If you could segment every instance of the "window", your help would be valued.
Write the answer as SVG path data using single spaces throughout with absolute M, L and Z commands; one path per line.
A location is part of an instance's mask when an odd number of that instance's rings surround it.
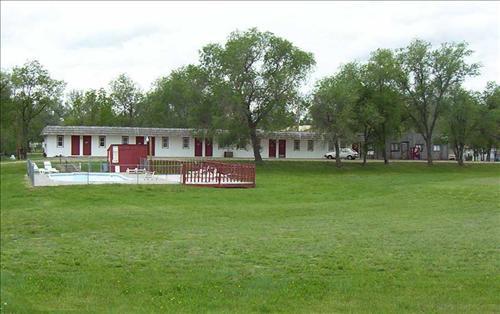
M 105 136 L 99 136 L 99 147 L 105 147 Z
M 439 145 L 433 145 L 433 151 L 436 152 L 440 152 L 441 148 L 441 146 Z
M 122 136 L 122 144 L 128 144 L 129 142 L 129 137 L 127 136 Z
M 314 151 L 314 140 L 308 140 L 307 145 L 308 152 L 309 151 Z
M 300 140 L 294 140 L 294 151 L 300 151 Z
M 62 135 L 57 135 L 57 147 L 59 148 L 64 147 L 64 136 Z
M 224 144 L 218 143 L 218 149 L 228 149 L 230 148 L 226 145 L 227 146 L 222 145 Z
M 398 143 L 391 143 L 390 147 L 391 151 L 395 152 L 400 151 L 400 144 Z
M 183 149 L 187 149 L 189 148 L 190 138 L 188 137 L 183 137 L 182 142 L 183 140 L 182 144 L 183 143 L 182 145 Z
M 236 149 L 241 150 L 247 150 L 246 145 L 241 144 L 237 144 L 236 147 Z
M 329 151 L 333 151 L 335 149 L 334 144 L 334 142 L 333 141 L 329 141 L 328 144 L 328 149 Z
M 162 148 L 169 148 L 169 137 L 162 137 Z

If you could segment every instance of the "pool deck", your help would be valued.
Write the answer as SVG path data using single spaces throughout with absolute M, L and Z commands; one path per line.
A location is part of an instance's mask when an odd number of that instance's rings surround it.
M 146 174 L 132 174 L 120 173 L 121 176 L 125 177 L 130 180 L 125 181 L 115 182 L 68 182 L 52 180 L 47 174 L 40 174 L 38 173 L 34 175 L 34 186 L 49 186 L 72 185 L 102 184 L 181 184 L 181 176 L 173 174 L 174 175 L 155 175 L 151 178 L 146 178 Z

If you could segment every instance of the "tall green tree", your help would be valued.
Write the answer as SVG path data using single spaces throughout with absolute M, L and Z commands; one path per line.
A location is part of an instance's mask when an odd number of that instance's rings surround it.
M 20 149 L 20 158 L 25 159 L 29 148 L 30 139 L 30 130 L 40 134 L 41 129 L 37 130 L 31 129 L 33 120 L 48 109 L 61 103 L 61 97 L 65 84 L 63 81 L 56 80 L 51 78 L 48 72 L 37 60 L 25 63 L 23 66 L 13 67 L 10 77 L 12 95 L 11 98 L 15 108 L 16 122 L 18 130 L 18 140 L 17 144 Z
M 136 121 L 138 108 L 143 99 L 143 93 L 139 87 L 130 77 L 125 74 L 121 74 L 115 79 L 109 83 L 111 92 L 110 95 L 114 110 L 118 113 L 122 126 L 133 126 L 138 123 Z
M 400 89 L 405 98 L 407 112 L 412 121 L 415 128 L 423 137 L 426 144 L 427 158 L 428 164 L 432 165 L 432 142 L 437 120 L 444 110 L 446 99 L 452 88 L 460 85 L 466 77 L 479 74 L 479 65 L 474 63 L 470 64 L 465 59 L 472 54 L 466 43 L 443 43 L 439 48 L 433 49 L 430 43 L 420 40 L 414 40 L 408 47 L 398 50 L 397 55 L 398 62 L 402 71 L 397 80 Z
M 397 136 L 400 132 L 401 120 L 402 98 L 395 83 L 396 78 L 400 75 L 400 70 L 395 59 L 392 51 L 388 49 L 377 49 L 371 56 L 365 68 L 363 75 L 364 88 L 367 90 L 365 94 L 369 97 L 367 100 L 373 107 L 374 112 L 370 113 L 374 115 L 368 118 L 371 120 L 373 128 L 373 135 L 375 143 L 382 151 L 385 164 L 388 164 L 387 147 L 387 140 L 391 137 Z
M 169 127 L 200 128 L 207 129 L 211 128 L 213 124 L 212 120 L 218 116 L 215 111 L 217 109 L 211 93 L 207 74 L 199 66 L 189 65 L 173 71 L 169 76 L 158 79 L 153 88 L 146 96 L 141 113 L 145 117 L 144 124 L 160 127 Z
M 312 54 L 301 50 L 290 42 L 269 32 L 261 32 L 254 28 L 244 32 L 232 32 L 224 45 L 216 44 L 210 44 L 204 47 L 201 52 L 201 66 L 208 73 L 210 80 L 210 86 L 223 115 L 217 119 L 221 127 L 228 130 L 227 140 L 238 142 L 250 140 L 253 148 L 255 161 L 260 162 L 262 158 L 260 152 L 260 141 L 258 137 L 257 128 L 267 130 L 281 128 L 293 122 L 293 115 L 290 105 L 297 99 L 300 87 L 315 63 Z
M 476 129 L 480 123 L 479 115 L 480 111 L 479 102 L 476 96 L 472 93 L 461 88 L 456 88 L 451 92 L 451 96 L 449 98 L 449 103 L 443 116 L 443 132 L 447 137 L 449 143 L 453 148 L 458 165 L 463 165 L 464 157 L 464 151 L 467 145 L 471 144 Z
M 74 90 L 69 93 L 66 105 L 67 112 L 64 121 L 66 125 L 85 125 L 108 126 L 112 126 L 116 124 L 116 116 L 114 112 L 112 103 L 105 90 L 101 88 L 98 90 L 92 89 L 85 91 Z
M 359 132 L 362 137 L 362 147 L 361 151 L 363 160 L 363 165 L 366 165 L 367 159 L 367 154 L 369 147 L 375 143 L 375 133 L 376 127 L 381 123 L 382 119 L 376 109 L 376 105 L 373 101 L 372 90 L 363 83 L 359 91 L 359 98 L 353 103 L 352 118 L 352 123 L 351 127 L 355 132 Z
M 0 152 L 4 154 L 13 154 L 16 150 L 16 129 L 17 129 L 15 108 L 11 98 L 12 94 L 10 78 L 9 73 L 1 71 L 0 74 L 0 140 Z
M 478 126 L 473 141 L 472 146 L 486 153 L 488 162 L 490 159 L 492 148 L 496 148 L 500 146 L 500 86 L 495 82 L 488 82 L 487 85 L 480 98 L 479 118 L 481 122 Z
M 341 168 L 340 149 L 340 141 L 349 139 L 353 137 L 353 133 L 351 127 L 353 123 L 351 120 L 353 116 L 353 110 L 356 104 L 359 100 L 359 81 L 360 69 L 358 64 L 354 63 L 350 63 L 341 67 L 340 71 L 336 75 L 322 79 L 317 83 L 313 95 L 312 105 L 310 109 L 311 116 L 313 120 L 313 125 L 315 129 L 325 134 L 328 140 L 334 143 L 336 155 L 336 166 Z

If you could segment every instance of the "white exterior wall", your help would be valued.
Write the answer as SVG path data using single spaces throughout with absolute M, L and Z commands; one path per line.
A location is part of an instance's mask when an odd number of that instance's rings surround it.
M 67 157 L 71 156 L 71 135 L 64 135 L 64 146 L 61 148 L 57 147 L 57 135 L 49 135 L 45 137 L 44 142 L 44 146 L 47 157 L 53 157 L 61 155 Z M 105 142 L 105 147 L 99 147 L 99 139 L 100 135 L 91 135 L 91 156 L 100 157 L 107 157 L 107 148 L 112 144 L 122 144 L 122 136 L 112 135 L 102 135 L 106 137 Z M 83 136 L 80 136 L 80 155 L 78 156 L 83 156 Z M 129 144 L 135 144 L 135 136 L 129 136 Z
M 189 148 L 182 148 L 182 136 L 169 136 L 169 148 L 162 148 L 162 136 L 155 136 L 155 157 L 176 157 L 187 158 L 194 157 L 194 151 L 195 141 L 193 137 L 190 137 Z M 326 142 L 318 140 L 314 140 L 314 151 L 307 151 L 307 140 L 300 140 L 300 151 L 294 151 L 294 139 L 286 139 L 286 158 L 322 158 L 328 150 L 328 146 Z M 47 157 L 52 157 L 60 155 L 65 156 L 71 156 L 71 135 L 64 135 L 64 146 L 60 148 L 57 147 L 57 135 L 49 135 L 45 137 L 44 146 Z M 112 144 L 122 144 L 122 136 L 116 135 L 106 135 L 105 147 L 99 147 L 99 135 L 92 135 L 91 144 L 91 156 L 100 157 L 107 157 L 107 148 Z M 220 147 L 215 140 L 212 146 L 213 152 L 213 157 L 220 158 L 224 157 L 224 151 L 232 151 L 234 158 L 254 158 L 252 145 L 248 144 L 246 149 L 226 148 Z M 269 158 L 269 139 L 265 138 L 261 140 L 261 156 L 265 159 Z M 80 156 L 83 156 L 83 136 L 80 136 Z M 278 158 L 279 152 L 279 138 L 276 138 L 276 158 Z M 129 136 L 129 144 L 135 144 L 136 136 Z M 203 156 L 205 156 L 205 146 L 203 141 Z
M 155 157 L 194 157 L 194 138 L 190 137 L 189 148 L 182 148 L 182 141 L 183 137 L 179 136 L 173 137 L 168 135 L 169 141 L 169 148 L 163 148 L 162 145 L 163 143 L 162 136 L 156 136 L 155 139 Z
M 46 151 L 47 157 L 52 157 L 60 155 L 65 156 L 71 156 L 71 136 L 65 135 L 63 141 L 63 147 L 57 147 L 57 136 L 55 135 L 49 135 L 44 137 L 44 149 L 45 153 Z

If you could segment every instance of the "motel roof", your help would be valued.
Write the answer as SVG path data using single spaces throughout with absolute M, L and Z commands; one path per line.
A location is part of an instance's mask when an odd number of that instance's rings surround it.
M 194 136 L 198 130 L 187 128 L 158 128 L 136 127 L 121 127 L 99 126 L 46 126 L 40 134 L 44 136 L 49 135 L 106 135 L 129 136 Z M 315 132 L 305 131 L 266 131 L 258 130 L 259 136 L 268 137 L 294 139 L 321 139 L 321 134 Z

